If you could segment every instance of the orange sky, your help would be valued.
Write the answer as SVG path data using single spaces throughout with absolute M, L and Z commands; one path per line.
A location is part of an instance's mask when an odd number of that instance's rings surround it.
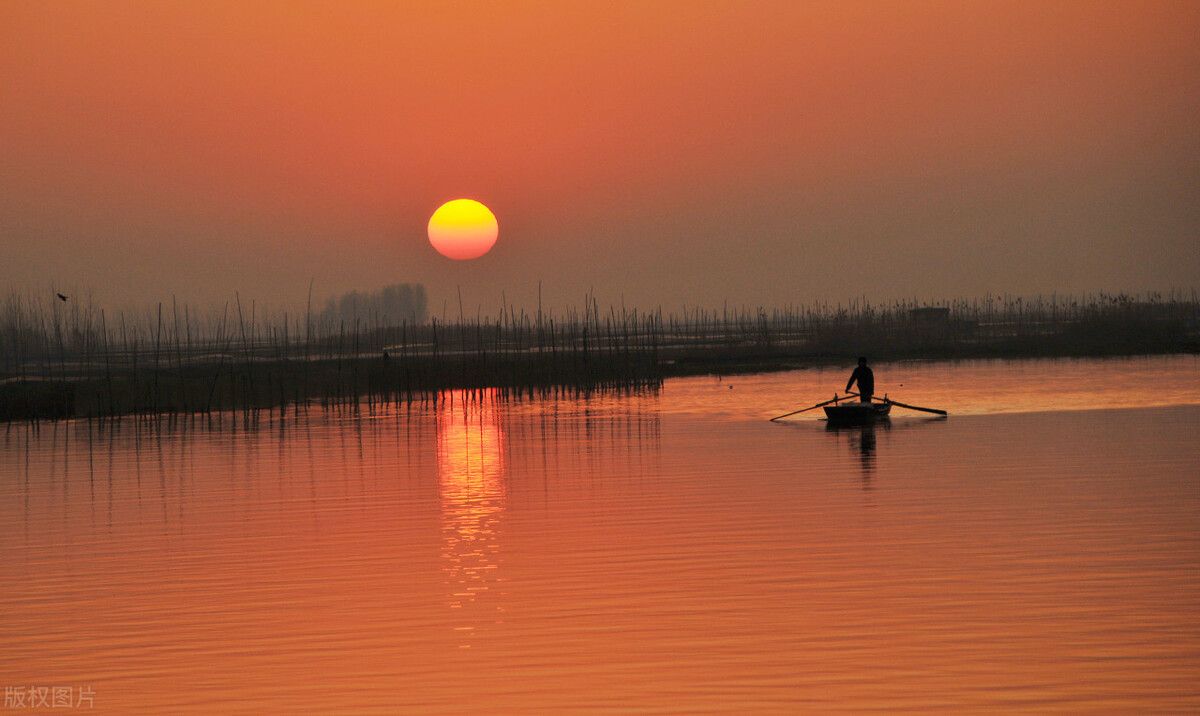
M 311 277 L 321 294 L 400 281 L 425 282 L 436 306 L 460 285 L 469 304 L 533 300 L 539 278 L 553 300 L 578 303 L 591 286 L 603 302 L 669 306 L 905 296 L 1193 287 L 1200 284 L 1200 124 L 1200 5 L 1193 3 L 646 3 L 354 3 L 46 3 L 9 1 L 0 10 L 0 287 L 93 289 L 103 301 L 224 300 L 234 291 L 276 302 L 303 301 Z M 488 257 L 471 263 L 448 262 L 428 247 L 424 226 L 439 203 L 459 195 L 484 200 L 501 220 L 500 242 Z

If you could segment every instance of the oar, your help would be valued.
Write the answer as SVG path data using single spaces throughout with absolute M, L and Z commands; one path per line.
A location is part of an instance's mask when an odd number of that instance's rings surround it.
M 947 411 L 943 410 L 923 407 L 911 405 L 895 401 L 890 399 L 885 400 L 896 406 L 913 410 L 931 413 L 946 416 L 948 415 Z
M 816 404 L 812 406 L 769 419 L 773 422 L 789 416 L 805 412 L 833 403 L 848 399 L 845 397 L 839 397 L 835 394 L 833 399 Z M 857 393 L 851 393 L 847 394 L 857 396 Z

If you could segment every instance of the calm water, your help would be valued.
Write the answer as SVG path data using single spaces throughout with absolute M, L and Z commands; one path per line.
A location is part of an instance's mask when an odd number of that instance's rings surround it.
M 845 383 L 847 370 L 671 381 L 656 396 L 508 403 L 451 394 L 438 404 L 362 419 L 313 413 L 307 420 L 149 430 L 132 422 L 102 433 L 83 422 L 0 428 L 0 645 L 0 684 L 87 688 L 96 710 L 156 712 L 633 710 L 654 712 L 968 709 L 1197 711 L 1200 697 L 1200 360 L 1186 357 L 1141 360 L 913 363 L 876 366 L 878 390 L 904 401 L 950 409 L 949 420 L 897 416 L 888 427 L 831 431 L 810 412 L 782 425 L 764 418 L 828 397 Z

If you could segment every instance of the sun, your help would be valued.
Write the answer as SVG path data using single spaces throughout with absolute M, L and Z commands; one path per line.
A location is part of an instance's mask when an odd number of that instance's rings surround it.
M 481 257 L 493 247 L 498 238 L 498 225 L 495 215 L 483 204 L 475 200 L 462 198 L 443 203 L 432 215 L 428 224 L 428 235 L 431 245 L 442 255 L 455 260 L 468 260 Z

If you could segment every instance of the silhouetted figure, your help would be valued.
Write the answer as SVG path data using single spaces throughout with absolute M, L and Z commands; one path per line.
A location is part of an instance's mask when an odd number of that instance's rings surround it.
M 866 403 L 870 402 L 874 392 L 874 379 L 872 370 L 867 365 L 867 359 L 864 357 L 859 357 L 857 366 L 850 377 L 845 390 L 849 392 L 854 384 L 857 383 L 860 402 Z
M 60 293 L 56 293 L 57 298 L 64 302 L 68 301 L 68 297 Z
M 386 363 L 389 359 L 390 358 L 389 354 L 387 350 L 384 350 L 382 354 L 382 360 Z

